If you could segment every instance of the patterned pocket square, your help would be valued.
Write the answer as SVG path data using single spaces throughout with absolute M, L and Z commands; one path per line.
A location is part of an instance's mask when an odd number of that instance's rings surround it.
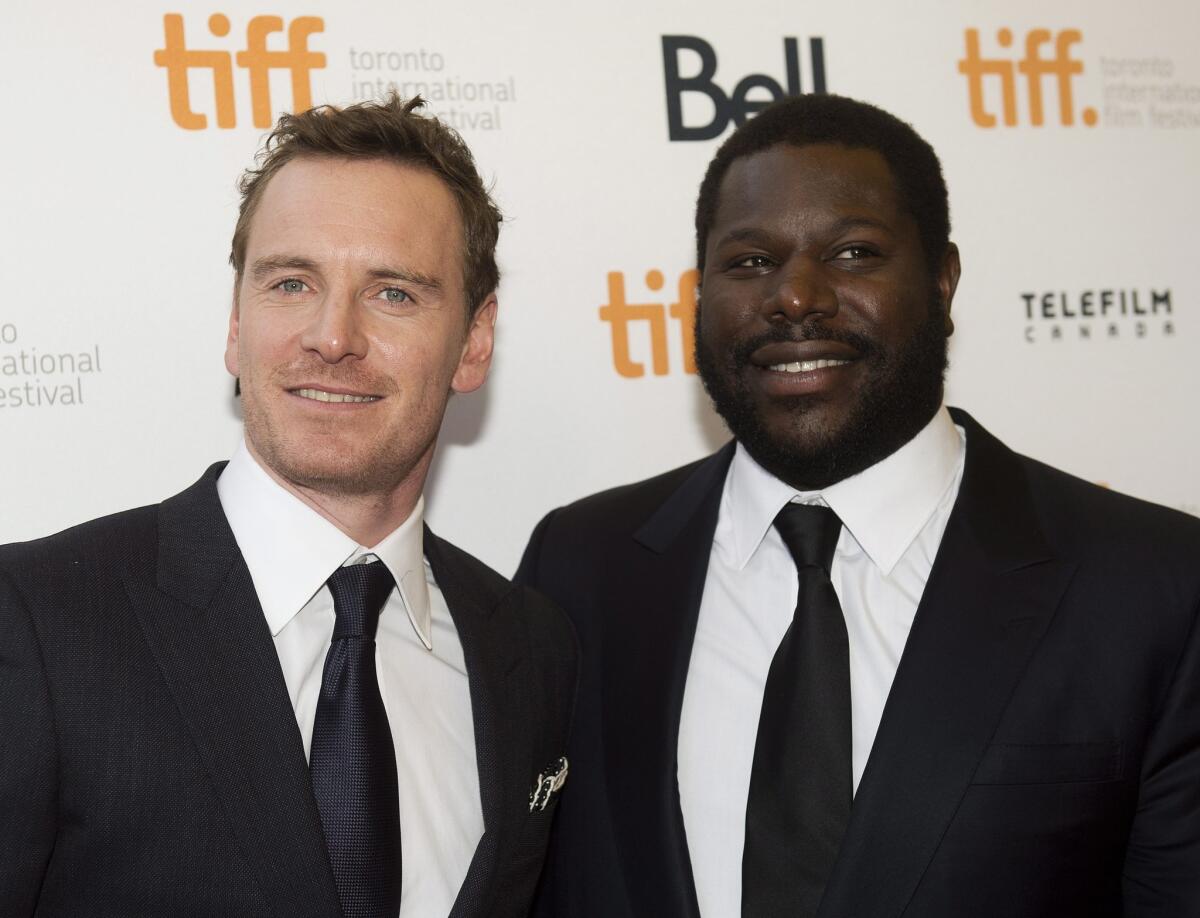
M 529 812 L 541 811 L 545 809 L 554 794 L 562 788 L 567 778 L 569 768 L 568 761 L 565 757 L 560 757 L 546 769 L 538 775 L 534 788 L 530 795 Z

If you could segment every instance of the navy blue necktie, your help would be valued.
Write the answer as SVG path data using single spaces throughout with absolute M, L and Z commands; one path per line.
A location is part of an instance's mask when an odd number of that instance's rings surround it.
M 397 770 L 394 747 L 378 683 L 375 658 L 375 635 L 379 615 L 395 583 L 383 562 L 342 566 L 327 580 L 335 605 L 336 623 L 324 667 L 310 750 L 311 779 L 340 900 L 346 918 L 396 918 L 400 909 L 401 855 Z
M 750 779 L 743 860 L 743 918 L 809 918 L 816 914 L 848 823 L 852 798 L 851 713 L 848 638 L 843 614 L 829 574 L 842 523 L 829 508 L 788 503 L 774 521 L 798 569 L 799 589 L 793 620 L 772 660 L 765 688 Z

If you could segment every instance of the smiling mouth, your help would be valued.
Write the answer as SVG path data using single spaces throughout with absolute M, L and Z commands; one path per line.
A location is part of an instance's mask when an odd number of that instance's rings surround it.
M 360 395 L 330 392 L 321 389 L 303 388 L 288 391 L 300 397 L 320 402 L 331 403 L 363 403 L 379 401 L 382 397 L 373 395 Z
M 805 373 L 831 367 L 843 366 L 849 364 L 851 360 L 829 359 L 810 360 L 773 364 L 765 368 L 771 371 L 789 373 Z

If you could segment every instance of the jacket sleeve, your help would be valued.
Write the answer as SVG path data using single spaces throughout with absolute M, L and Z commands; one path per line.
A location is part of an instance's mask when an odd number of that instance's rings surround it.
M 52 710 L 44 662 L 27 606 L 8 577 L 0 569 L 0 914 L 10 918 L 33 915 L 55 838 L 55 810 L 57 775 L 57 753 Z
M 1131 828 L 1123 873 L 1123 918 L 1173 918 L 1184 915 L 1200 915 L 1200 620 L 1199 608 L 1193 610 L 1191 630 L 1179 660 L 1162 710 L 1151 735 L 1143 761 L 1137 808 Z

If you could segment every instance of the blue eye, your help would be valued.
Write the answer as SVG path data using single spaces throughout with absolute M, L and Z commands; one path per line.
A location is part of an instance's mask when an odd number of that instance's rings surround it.
M 407 302 L 410 298 L 406 291 L 399 288 L 390 287 L 384 289 L 381 293 L 382 297 L 389 303 L 398 304 Z
M 301 293 L 308 287 L 303 281 L 292 278 L 288 278 L 276 285 L 278 289 L 287 294 L 296 294 Z

